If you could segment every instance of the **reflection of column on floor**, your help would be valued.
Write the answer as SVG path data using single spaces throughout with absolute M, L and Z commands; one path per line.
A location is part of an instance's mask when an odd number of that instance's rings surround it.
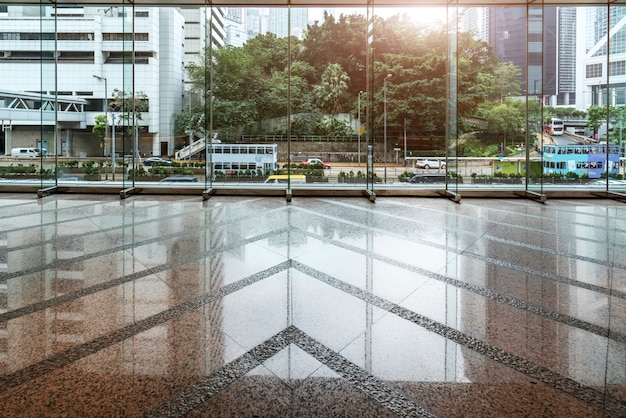
M 364 349 L 365 369 L 370 374 L 372 370 L 372 335 L 373 313 L 373 307 L 371 304 L 366 302 L 365 311 L 366 332 L 365 333 Z M 366 290 L 368 293 L 372 293 L 374 288 L 373 281 L 374 268 L 372 255 L 374 251 L 374 238 L 372 229 L 367 228 L 366 232 L 367 234 L 366 243 L 367 247 L 366 266 Z M 367 211 L 366 216 L 371 217 L 373 212 Z M 368 225 L 372 225 L 371 220 L 368 220 Z

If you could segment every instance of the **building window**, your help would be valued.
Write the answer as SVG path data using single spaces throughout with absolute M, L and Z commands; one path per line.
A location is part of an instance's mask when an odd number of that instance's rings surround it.
M 55 40 L 55 33 L 30 33 L 8 32 L 0 32 L 0 40 L 38 40 L 36 41 L 43 40 Z
M 103 33 L 103 41 L 133 41 L 132 33 Z M 149 41 L 149 33 L 135 33 L 134 41 Z
M 127 51 L 128 52 L 116 51 L 110 51 L 106 61 L 107 64 L 115 64 L 132 63 L 133 61 L 132 53 Z M 134 64 L 149 64 L 149 59 L 153 56 L 153 52 L 147 52 L 137 51 L 135 54 Z
M 586 78 L 597 78 L 602 76 L 602 66 L 601 62 L 596 64 L 591 64 L 586 66 Z
M 617 76 L 626 75 L 626 61 L 619 61 L 615 62 L 610 62 L 609 67 L 609 75 L 612 76 Z
M 71 40 L 80 41 L 92 41 L 94 37 L 94 33 L 58 33 L 57 38 L 58 40 L 63 41 L 73 41 Z

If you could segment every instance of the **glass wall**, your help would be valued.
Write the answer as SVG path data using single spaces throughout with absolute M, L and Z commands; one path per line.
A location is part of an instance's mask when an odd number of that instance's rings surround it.
M 385 8 L 365 1 L 362 7 L 345 8 L 299 7 L 154 7 L 122 4 L 105 8 L 86 5 L 0 5 L 0 83 L 2 132 L 0 138 L 0 186 L 31 183 L 42 189 L 57 186 L 107 187 L 113 191 L 153 188 L 163 191 L 233 189 L 281 194 L 285 190 L 362 190 L 373 196 L 377 193 L 468 194 L 477 190 L 540 197 L 552 191 L 595 193 L 624 192 L 623 108 L 626 104 L 626 73 L 621 6 L 580 7 L 551 5 L 464 7 L 460 1 L 444 7 Z

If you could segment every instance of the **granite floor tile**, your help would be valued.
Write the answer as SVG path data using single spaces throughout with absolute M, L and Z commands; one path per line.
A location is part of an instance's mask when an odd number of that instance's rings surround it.
M 626 417 L 626 210 L 623 204 L 608 200 L 550 200 L 544 204 L 522 199 L 464 199 L 459 205 L 444 199 L 378 197 L 375 203 L 355 198 L 295 198 L 290 202 L 274 197 L 212 196 L 207 202 L 198 197 L 134 195 L 125 200 L 105 195 L 53 195 L 42 199 L 22 194 L 0 195 L 0 397 L 0 417 L 279 416 L 324 417 Z

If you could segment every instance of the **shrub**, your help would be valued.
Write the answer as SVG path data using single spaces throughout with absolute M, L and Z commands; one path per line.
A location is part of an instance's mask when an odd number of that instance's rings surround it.
M 580 176 L 575 172 L 571 172 L 571 171 L 565 174 L 566 179 L 574 180 L 579 179 Z
M 84 170 L 85 174 L 90 175 L 96 175 L 100 174 L 100 167 L 96 166 L 94 161 L 86 161 L 82 163 L 82 167 L 84 167 Z

